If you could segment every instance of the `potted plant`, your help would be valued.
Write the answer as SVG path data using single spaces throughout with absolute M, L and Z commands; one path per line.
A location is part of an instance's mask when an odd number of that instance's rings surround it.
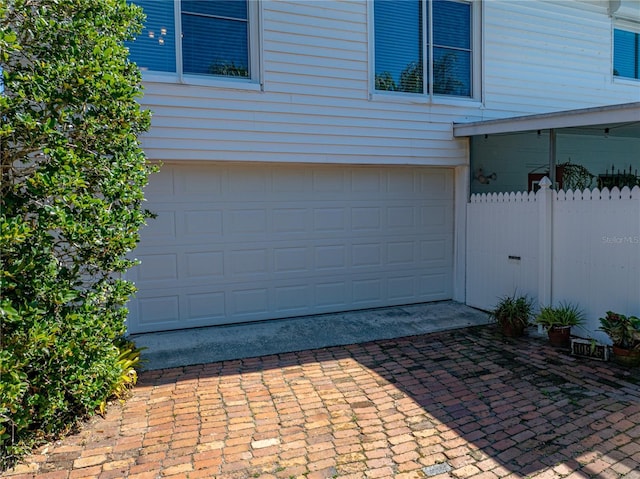
M 618 363 L 629 366 L 633 366 L 640 365 L 640 318 L 633 316 L 627 316 L 607 310 L 606 316 L 600 319 L 600 330 L 606 333 L 612 341 L 614 358 Z
M 528 296 L 524 295 L 517 296 L 515 295 L 501 297 L 494 309 L 490 314 L 490 317 L 497 322 L 503 334 L 509 337 L 518 337 L 523 335 L 526 328 L 532 315 L 533 305 L 533 301 Z
M 558 307 L 548 306 L 542 307 L 535 320 L 536 324 L 542 325 L 547 332 L 551 344 L 557 346 L 569 346 L 571 337 L 571 327 L 581 324 L 584 320 L 584 313 L 579 309 L 577 305 L 569 303 L 560 303 Z

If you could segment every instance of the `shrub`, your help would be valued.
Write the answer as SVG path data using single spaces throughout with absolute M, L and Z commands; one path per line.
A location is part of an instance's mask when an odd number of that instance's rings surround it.
M 141 110 L 135 99 L 140 95 L 140 73 L 135 64 L 129 62 L 124 42 L 141 29 L 142 11 L 123 0 L 38 0 L 6 0 L 0 3 L 0 66 L 3 72 L 0 87 L 0 154 L 1 162 L 0 261 L 0 470 L 36 442 L 67 431 L 77 419 L 94 411 L 117 387 L 125 371 L 119 348 L 125 330 L 126 302 L 135 288 L 120 277 L 133 263 L 124 256 L 137 245 L 138 229 L 149 215 L 142 207 L 143 189 L 152 170 L 140 149 L 137 135 L 149 128 L 149 113 Z

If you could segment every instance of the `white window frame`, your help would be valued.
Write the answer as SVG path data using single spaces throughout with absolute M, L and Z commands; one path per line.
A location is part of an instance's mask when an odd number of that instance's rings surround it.
M 615 30 L 622 30 L 635 33 L 640 34 L 640 17 L 638 21 L 626 19 L 617 18 L 612 22 L 611 35 L 611 74 L 615 82 L 627 82 L 636 83 L 640 82 L 640 79 L 636 78 L 615 75 L 613 74 L 615 62 Z
M 483 53 L 484 49 L 482 32 L 483 18 L 483 0 L 453 0 L 472 5 L 471 6 L 471 96 L 458 96 L 433 93 L 433 65 L 427 62 L 428 58 L 433 59 L 433 28 L 429 28 L 428 22 L 432 21 L 432 1 L 422 0 L 423 18 L 423 31 L 427 32 L 427 36 L 422 39 L 425 43 L 423 50 L 423 65 L 428 65 L 428 75 L 423 75 L 424 91 L 420 93 L 375 90 L 375 24 L 373 0 L 368 2 L 369 60 L 370 69 L 369 76 L 369 99 L 374 100 L 388 100 L 424 103 L 456 104 L 473 102 L 477 103 L 483 101 Z
M 230 77 L 211 75 L 203 75 L 184 73 L 183 68 L 182 41 L 182 23 L 181 0 L 174 0 L 174 19 L 176 67 L 176 72 L 166 72 L 147 70 L 142 71 L 143 82 L 152 82 L 179 83 L 181 84 L 252 90 L 263 90 L 263 84 L 262 41 L 263 30 L 262 17 L 262 2 L 258 0 L 247 0 L 248 13 L 249 42 L 248 46 L 250 70 L 250 78 Z

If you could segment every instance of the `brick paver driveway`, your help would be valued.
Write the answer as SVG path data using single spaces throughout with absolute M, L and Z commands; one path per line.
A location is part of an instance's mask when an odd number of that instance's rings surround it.
M 503 340 L 490 326 L 413 337 L 143 373 L 131 398 L 123 406 L 113 405 L 104 419 L 95 418 L 78 433 L 42 450 L 13 472 L 18 477 L 59 478 L 100 477 L 154 478 L 158 477 L 211 478 L 401 478 L 418 477 L 491 479 L 496 478 L 640 478 L 640 373 L 606 363 L 572 358 L 567 351 L 552 348 L 542 339 Z

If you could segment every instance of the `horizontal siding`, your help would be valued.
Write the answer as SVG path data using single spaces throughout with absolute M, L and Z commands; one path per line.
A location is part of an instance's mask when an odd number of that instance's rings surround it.
M 442 165 L 449 166 L 467 164 L 467 142 L 452 139 L 451 123 L 594 106 L 640 100 L 640 83 L 613 80 L 611 76 L 611 21 L 604 7 L 585 1 L 523 1 L 493 0 L 484 2 L 483 76 L 484 102 L 444 99 L 436 99 L 431 104 L 426 98 L 378 94 L 370 98 L 368 5 L 366 0 L 270 1 L 262 2 L 263 37 L 262 41 L 263 91 L 154 82 L 147 82 L 142 104 L 153 111 L 152 130 L 143 137 L 143 145 L 151 160 L 207 160 Z
M 537 1 L 523 2 L 493 1 L 485 2 L 485 102 L 487 108 L 481 118 L 497 118 L 516 114 L 537 113 L 628 102 L 640 100 L 640 83 L 615 81 L 612 77 L 612 23 L 603 2 L 602 6 L 584 1 Z

